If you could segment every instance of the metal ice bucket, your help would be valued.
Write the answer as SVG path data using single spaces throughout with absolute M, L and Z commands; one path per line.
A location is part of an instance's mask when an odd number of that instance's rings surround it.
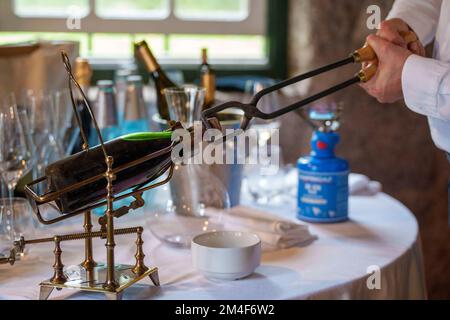
M 223 185 L 226 189 L 229 195 L 231 207 L 238 206 L 240 202 L 240 198 L 243 175 L 243 164 L 224 164 L 202 165 L 202 169 L 207 170 L 220 180 Z M 190 176 L 189 172 L 186 168 L 180 167 L 172 179 L 171 184 L 171 190 L 174 199 L 185 199 L 191 194 L 196 194 L 192 191 L 195 184 L 195 177 Z M 239 129 L 243 113 L 239 110 L 228 110 L 220 115 L 220 120 L 223 129 Z M 166 121 L 160 118 L 159 114 L 155 114 L 152 119 L 153 121 L 153 127 L 157 130 L 166 130 L 168 126 Z M 234 146 L 234 153 L 237 154 L 236 146 Z M 193 203 L 192 208 L 195 208 L 195 204 Z M 193 202 L 197 200 L 192 198 Z

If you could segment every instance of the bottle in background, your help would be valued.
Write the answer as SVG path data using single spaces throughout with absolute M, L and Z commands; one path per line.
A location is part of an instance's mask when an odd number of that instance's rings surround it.
M 114 81 L 115 83 L 116 97 L 118 116 L 119 125 L 122 125 L 124 119 L 124 115 L 126 102 L 127 80 L 129 76 L 136 74 L 136 70 L 134 70 L 130 65 L 130 68 L 122 68 L 116 71 Z
M 83 58 L 77 58 L 75 64 L 75 78 L 82 88 L 86 96 L 88 97 L 88 95 L 92 77 L 92 70 L 88 60 Z M 83 99 L 77 91 L 75 99 L 76 99 L 77 109 L 80 115 L 83 130 L 89 140 L 91 132 L 91 118 L 88 110 L 85 108 Z M 81 151 L 83 146 L 83 141 L 80 134 L 80 136 L 71 153 L 76 153 Z
M 163 93 L 165 89 L 173 87 L 177 87 L 167 76 L 162 70 L 156 59 L 152 53 L 146 41 L 142 41 L 135 44 L 135 52 L 136 56 L 142 63 L 145 66 L 146 70 L 154 81 L 156 89 L 157 103 L 157 107 L 160 117 L 164 120 L 170 121 L 170 117 L 167 103 Z
M 118 125 L 118 121 L 117 106 L 114 91 L 114 85 L 112 81 L 108 80 L 101 80 L 97 82 L 98 92 L 97 101 L 93 111 L 104 141 L 111 140 L 121 135 Z M 91 126 L 90 146 L 95 146 L 100 143 L 98 135 L 94 128 Z
M 127 78 L 127 83 L 124 114 L 123 123 L 121 124 L 122 134 L 127 134 L 139 132 L 145 132 L 149 130 L 148 112 L 147 112 L 143 94 L 143 88 L 142 77 L 138 75 L 132 75 Z
M 200 85 L 206 90 L 205 97 L 204 110 L 210 107 L 214 104 L 215 100 L 216 82 L 216 76 L 214 71 L 208 63 L 208 51 L 205 47 L 202 51 L 202 64 L 200 70 Z

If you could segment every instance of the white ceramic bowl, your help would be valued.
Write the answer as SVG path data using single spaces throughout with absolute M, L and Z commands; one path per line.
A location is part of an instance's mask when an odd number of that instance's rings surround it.
M 194 267 L 206 277 L 211 279 L 230 280 L 236 280 L 244 278 L 254 273 L 255 269 L 260 265 L 261 259 L 261 241 L 257 235 L 243 232 L 219 231 L 199 235 L 193 239 L 191 248 Z

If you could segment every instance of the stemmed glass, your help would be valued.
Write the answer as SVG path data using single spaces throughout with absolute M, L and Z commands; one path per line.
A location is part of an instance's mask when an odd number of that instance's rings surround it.
M 35 147 L 35 167 L 33 171 L 34 179 L 42 176 L 45 168 L 50 162 L 58 160 L 64 157 L 65 153 L 56 136 L 62 134 L 62 132 L 58 130 L 59 121 L 53 119 L 59 119 L 59 112 L 55 105 L 55 100 L 52 95 L 43 93 L 42 92 L 37 94 L 32 91 L 28 91 L 25 96 L 24 102 L 27 111 L 31 134 L 31 138 Z M 58 105 L 61 103 L 57 100 Z
M 71 99 L 69 89 L 64 90 L 56 91 L 52 94 L 55 103 L 49 105 L 52 109 L 52 134 L 59 146 L 59 155 L 61 157 L 63 152 L 66 157 L 70 153 L 73 148 L 71 144 L 74 133 L 72 129 L 73 129 L 73 119 L 74 117 Z
M 12 202 L 13 194 L 19 180 L 29 172 L 31 168 L 30 163 L 30 154 L 27 145 L 27 140 L 19 114 L 14 94 L 11 94 L 3 98 L 3 102 L 0 109 L 0 169 L 1 177 L 7 187 L 8 197 Z M 6 218 L 2 217 L 3 228 L 10 232 L 12 238 L 14 237 L 13 214 L 12 210 L 8 210 L 1 215 L 6 215 Z

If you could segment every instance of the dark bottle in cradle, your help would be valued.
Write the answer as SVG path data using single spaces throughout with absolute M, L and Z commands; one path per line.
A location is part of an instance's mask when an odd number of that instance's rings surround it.
M 49 192 L 57 192 L 91 178 L 105 174 L 107 168 L 103 151 L 101 146 L 97 146 L 50 165 L 46 169 L 46 174 L 49 184 Z M 113 170 L 114 170 L 155 152 L 160 151 L 171 146 L 172 131 L 153 133 L 136 133 L 121 137 L 105 143 L 105 148 L 108 155 L 114 158 Z M 168 152 L 140 164 L 116 173 L 116 179 L 113 183 L 114 194 L 116 195 L 137 186 L 150 183 L 164 174 L 170 167 L 172 163 L 170 150 Z M 105 199 L 107 182 L 103 176 L 93 182 L 62 195 L 55 203 L 63 214 L 74 212 Z
M 157 105 L 158 111 L 161 119 L 169 121 L 170 119 L 171 121 L 167 103 L 163 93 L 165 88 L 177 87 L 177 85 L 172 82 L 163 71 L 161 67 L 152 53 L 146 41 L 142 41 L 135 44 L 135 54 L 137 58 L 141 61 L 144 66 L 146 70 L 150 75 L 154 82 L 156 87 Z
M 88 94 L 91 80 L 92 76 L 92 70 L 88 60 L 83 58 L 77 58 L 75 64 L 75 77 L 77 81 L 80 85 L 85 93 Z M 75 99 L 83 130 L 85 133 L 87 138 L 89 139 L 91 128 L 91 118 L 89 113 L 87 109 L 84 104 L 83 98 L 79 95 L 74 97 Z M 83 141 L 80 135 L 71 153 L 74 154 L 83 150 Z

